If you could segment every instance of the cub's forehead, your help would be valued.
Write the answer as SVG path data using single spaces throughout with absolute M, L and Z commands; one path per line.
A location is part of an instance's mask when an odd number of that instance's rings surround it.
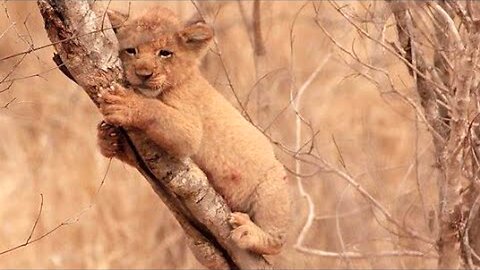
M 146 44 L 150 44 L 154 46 L 165 46 L 173 43 L 173 34 L 177 31 L 160 31 L 157 29 L 150 31 L 146 30 L 140 27 L 135 29 L 137 30 L 132 33 L 117 33 L 117 38 L 119 42 L 120 49 L 135 48 L 141 45 Z
M 179 31 L 181 27 L 180 22 L 174 13 L 168 9 L 161 7 L 148 11 L 142 15 L 128 21 L 118 30 L 117 35 L 118 41 L 119 39 L 121 49 L 132 47 L 136 47 L 141 44 L 151 42 L 160 38 L 166 38 Z

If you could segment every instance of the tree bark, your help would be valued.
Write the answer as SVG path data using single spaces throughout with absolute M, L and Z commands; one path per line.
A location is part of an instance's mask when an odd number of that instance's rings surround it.
M 229 238 L 231 228 L 228 222 L 230 211 L 224 200 L 210 185 L 205 175 L 190 159 L 183 161 L 178 160 L 166 154 L 142 134 L 129 132 L 122 129 L 128 141 L 129 146 L 136 157 L 137 168 L 150 184 L 157 194 L 169 208 L 185 232 L 189 241 L 189 245 L 199 262 L 210 268 L 251 269 L 264 269 L 271 267 L 263 257 L 239 248 Z M 97 106 L 99 88 L 107 88 L 114 82 L 122 83 L 122 68 L 118 55 L 118 42 L 112 30 L 105 10 L 100 4 L 89 1 L 61 0 L 39 0 L 38 5 L 44 20 L 47 33 L 63 63 L 74 80 L 81 86 Z

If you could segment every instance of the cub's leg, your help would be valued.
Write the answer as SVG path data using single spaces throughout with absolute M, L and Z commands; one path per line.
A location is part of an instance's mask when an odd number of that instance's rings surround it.
M 125 138 L 122 136 L 118 128 L 103 121 L 98 124 L 97 129 L 97 134 L 98 144 L 101 152 L 105 157 L 110 158 L 114 157 L 132 166 L 136 166 L 135 160 L 133 154 L 128 149 Z
M 234 229 L 232 230 L 231 235 L 232 240 L 240 247 L 261 254 L 273 255 L 279 253 L 286 240 L 286 232 L 290 219 L 290 208 L 291 208 L 288 190 L 286 184 L 283 179 L 270 181 L 259 184 L 253 197 L 252 208 L 252 220 L 248 214 L 238 212 L 232 213 L 230 219 L 230 223 Z

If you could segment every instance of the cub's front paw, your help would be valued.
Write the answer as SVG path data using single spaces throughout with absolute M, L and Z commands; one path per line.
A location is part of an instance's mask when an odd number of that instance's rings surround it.
M 124 141 L 120 133 L 118 128 L 103 121 L 98 124 L 97 129 L 97 133 L 98 143 L 101 154 L 108 158 L 117 157 L 123 154 L 124 149 L 123 148 Z
M 145 99 L 139 96 L 132 91 L 126 89 L 118 84 L 113 84 L 109 90 L 104 89 L 99 93 L 100 101 L 100 110 L 104 116 L 106 122 L 116 126 L 131 127 L 142 128 L 150 115 L 141 112 L 146 109 Z

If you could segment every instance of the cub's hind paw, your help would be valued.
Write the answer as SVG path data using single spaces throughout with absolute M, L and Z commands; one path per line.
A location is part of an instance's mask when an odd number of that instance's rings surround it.
M 275 233 L 274 234 L 268 233 L 254 223 L 246 213 L 236 212 L 230 215 L 229 222 L 233 229 L 230 233 L 230 239 L 238 246 L 243 249 L 246 249 L 259 254 L 274 255 L 279 253 L 284 243 L 284 238 L 281 234 Z
M 255 244 L 257 235 L 255 235 L 255 229 L 253 226 L 249 225 L 241 225 L 232 230 L 230 235 L 231 239 L 235 242 L 236 245 L 243 249 L 251 249 Z
M 239 212 L 235 212 L 230 214 L 229 221 L 230 225 L 234 228 L 236 228 L 242 225 L 245 225 L 252 222 L 248 214 L 243 213 Z

